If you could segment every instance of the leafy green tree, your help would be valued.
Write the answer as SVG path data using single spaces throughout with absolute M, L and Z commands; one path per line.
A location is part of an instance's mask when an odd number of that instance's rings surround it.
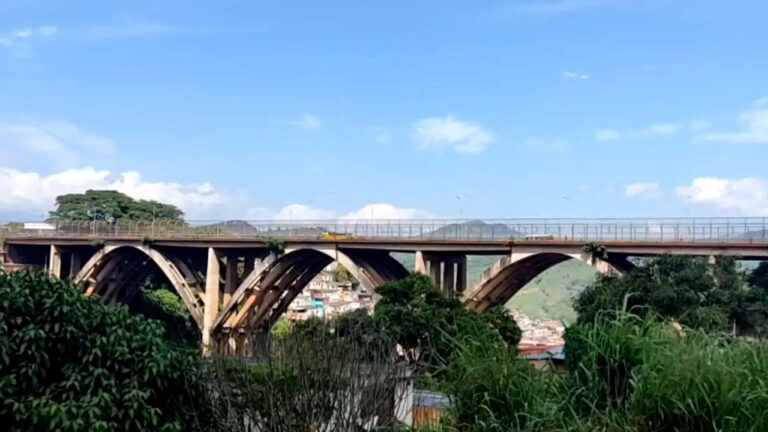
M 768 292 L 768 262 L 761 262 L 750 274 L 748 280 L 750 284 L 754 287 L 762 290 Z
M 166 339 L 182 347 L 191 348 L 198 347 L 200 340 L 199 331 L 186 306 L 176 292 L 165 282 L 154 273 L 145 282 L 141 292 L 136 295 L 127 306 L 132 313 L 141 315 L 148 319 L 157 321 L 164 327 L 164 335 Z
M 349 270 L 344 267 L 340 265 L 336 265 L 333 271 L 333 278 L 335 282 L 355 285 L 359 285 L 359 281 L 353 276 Z
M 275 256 L 279 257 L 286 253 L 285 252 L 286 248 L 285 243 L 283 240 L 277 238 L 269 237 L 266 241 L 266 246 L 268 251 Z
M 385 325 L 380 327 L 389 329 L 393 336 L 406 351 L 412 355 L 412 360 L 428 363 L 447 362 L 454 356 L 457 344 L 464 337 L 481 338 L 488 343 L 503 342 L 512 347 L 520 341 L 521 332 L 511 315 L 502 309 L 496 309 L 484 314 L 467 309 L 458 298 L 446 295 L 432 285 L 431 280 L 426 276 L 413 272 L 407 278 L 382 285 L 377 291 L 381 298 L 376 307 L 374 318 Z
M 601 276 L 575 299 L 574 308 L 578 314 L 578 323 L 593 322 L 601 311 L 625 309 L 630 312 L 642 315 L 655 315 L 676 320 L 687 326 L 707 330 L 730 331 L 735 327 L 740 334 L 750 333 L 762 325 L 763 318 L 757 313 L 746 314 L 766 297 L 748 287 L 746 274 L 739 269 L 734 259 L 721 258 L 712 263 L 703 258 L 672 256 L 662 256 L 651 260 L 624 276 Z
M 140 221 L 163 220 L 182 221 L 184 214 L 180 209 L 173 205 L 147 200 L 136 200 L 123 193 L 111 190 L 89 190 L 81 194 L 69 194 L 58 196 L 56 200 L 56 210 L 50 212 L 49 221 L 105 221 L 109 222 L 124 221 Z
M 96 301 L 85 297 L 72 282 L 53 279 L 39 272 L 26 270 L 10 274 L 0 273 L 0 424 L 11 430 L 103 431 L 178 431 L 195 429 L 206 416 L 206 392 L 197 372 L 196 356 L 176 350 L 163 339 L 161 327 L 142 318 L 131 315 L 125 307 L 105 307 Z

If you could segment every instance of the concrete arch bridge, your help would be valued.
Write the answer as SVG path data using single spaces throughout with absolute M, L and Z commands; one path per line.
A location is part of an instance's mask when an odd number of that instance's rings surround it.
M 207 350 L 246 356 L 254 349 L 254 336 L 262 333 L 276 321 L 305 286 L 330 263 L 335 262 L 344 267 L 370 291 L 387 282 L 405 277 L 408 272 L 400 262 L 392 257 L 391 252 L 413 253 L 415 271 L 429 275 L 437 287 L 463 296 L 467 306 L 481 312 L 506 302 L 527 283 L 556 264 L 571 259 L 593 266 L 600 273 L 623 273 L 633 268 L 628 257 L 644 257 L 665 254 L 699 256 L 733 256 L 741 259 L 768 260 L 768 239 L 760 225 L 731 223 L 743 233 L 763 232 L 761 237 L 723 238 L 700 234 L 698 226 L 708 226 L 708 234 L 715 233 L 716 225 L 704 225 L 698 220 L 689 226 L 676 225 L 674 235 L 665 239 L 665 228 L 654 231 L 656 237 L 648 237 L 648 230 L 629 224 L 619 230 L 619 224 L 584 229 L 574 225 L 543 225 L 533 234 L 516 234 L 525 227 L 507 224 L 440 225 L 437 221 L 408 225 L 402 221 L 320 226 L 315 222 L 283 229 L 271 225 L 263 231 L 257 224 L 248 224 L 255 230 L 247 234 L 213 230 L 207 224 L 201 232 L 187 227 L 181 232 L 154 229 L 152 236 L 146 231 L 123 232 L 118 224 L 95 226 L 83 232 L 57 227 L 53 229 L 20 229 L 6 234 L 1 257 L 10 269 L 28 266 L 44 268 L 55 277 L 71 277 L 80 283 L 86 295 L 97 295 L 105 304 L 128 303 L 141 289 L 148 274 L 161 274 L 169 281 L 190 312 L 200 331 L 203 345 Z M 497 255 L 502 257 L 472 286 L 467 286 L 467 255 Z M 279 232 L 287 250 L 279 257 L 271 253 L 268 238 Z M 597 247 L 605 252 L 601 258 L 586 251 Z M 494 233 L 504 233 L 500 239 L 489 235 L 489 225 Z M 569 232 L 569 236 L 553 235 L 552 231 Z M 360 231 L 350 232 L 349 226 L 357 226 Z M 630 233 L 622 239 L 618 232 Z

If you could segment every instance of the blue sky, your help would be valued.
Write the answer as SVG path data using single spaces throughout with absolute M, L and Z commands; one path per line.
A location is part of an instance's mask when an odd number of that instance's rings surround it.
M 152 198 L 179 204 L 191 218 L 241 218 L 432 217 L 453 218 L 711 216 L 768 215 L 768 25 L 768 3 L 761 1 L 588 0 L 309 2 L 65 2 L 5 0 L 0 7 L 0 219 L 41 218 L 57 194 L 95 188 L 116 188 L 139 198 Z

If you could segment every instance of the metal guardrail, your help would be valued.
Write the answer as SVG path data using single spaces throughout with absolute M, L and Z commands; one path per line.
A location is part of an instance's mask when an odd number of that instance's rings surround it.
M 768 242 L 768 217 L 750 218 L 668 218 L 646 219 L 502 219 L 472 220 L 309 220 L 244 221 L 240 220 L 220 221 L 167 221 L 125 222 L 85 221 L 81 222 L 19 223 L 0 225 L 0 235 L 9 238 L 38 237 L 72 237 L 103 238 L 126 237 L 153 239 L 195 238 L 204 239 L 247 238 L 318 239 L 341 240 L 356 239 L 500 241 L 520 239 L 535 240 L 568 240 L 589 242 L 614 241 L 662 242 L 685 241 L 730 242 Z

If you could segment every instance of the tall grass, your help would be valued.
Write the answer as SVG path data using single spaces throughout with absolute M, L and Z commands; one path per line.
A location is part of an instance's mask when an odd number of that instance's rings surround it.
M 442 427 L 449 430 L 476 431 L 595 431 L 768 431 L 768 346 L 764 341 L 739 339 L 687 330 L 653 319 L 644 320 L 628 314 L 602 314 L 592 323 L 572 327 L 568 330 L 566 351 L 569 369 L 567 377 L 536 371 L 512 350 L 499 346 L 464 343 L 454 362 L 446 366 L 448 381 L 445 388 L 455 400 L 450 418 Z
M 721 431 L 768 431 L 768 346 L 764 343 L 752 340 L 736 340 L 699 333 L 691 333 L 677 339 L 663 349 L 652 350 L 648 359 L 636 373 L 631 411 L 648 430 Z

